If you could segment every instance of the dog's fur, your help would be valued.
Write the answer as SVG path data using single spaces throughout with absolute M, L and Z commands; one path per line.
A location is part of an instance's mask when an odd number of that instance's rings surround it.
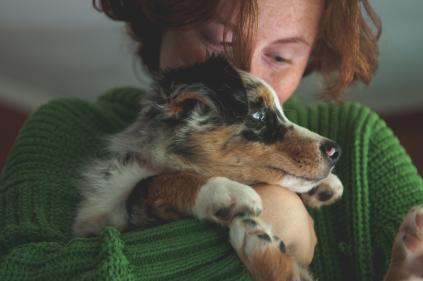
M 292 123 L 286 118 L 276 95 L 272 88 L 263 81 L 249 74 L 235 69 L 223 57 L 213 57 L 204 63 L 165 71 L 155 76 L 152 88 L 141 98 L 141 110 L 137 119 L 126 130 L 109 138 L 108 155 L 85 166 L 80 188 L 83 199 L 78 209 L 73 229 L 77 235 L 98 234 L 107 224 L 125 230 L 129 224 L 140 225 L 187 216 L 193 216 L 230 227 L 231 243 L 255 280 L 311 280 L 309 273 L 291 256 L 281 240 L 273 235 L 269 227 L 255 217 L 262 211 L 261 197 L 248 185 L 259 183 L 275 184 L 302 194 L 303 201 L 314 207 L 330 204 L 341 196 L 343 188 L 338 178 L 331 173 L 340 153 L 339 147 L 333 142 Z M 148 188 L 134 188 L 138 183 L 147 181 Z

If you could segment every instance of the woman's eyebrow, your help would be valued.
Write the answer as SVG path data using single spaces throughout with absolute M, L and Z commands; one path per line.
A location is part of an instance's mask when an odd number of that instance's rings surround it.
M 296 43 L 300 43 L 309 47 L 312 45 L 302 36 L 292 36 L 294 37 L 282 38 L 275 41 L 273 42 L 276 44 L 283 44 Z M 230 30 L 234 30 L 235 28 L 235 24 L 219 16 L 217 16 L 209 21 L 223 25 Z
M 273 42 L 274 44 L 278 44 L 295 43 L 301 43 L 307 46 L 311 46 L 311 45 L 304 37 L 300 36 L 293 36 L 295 37 L 291 37 L 279 39 Z

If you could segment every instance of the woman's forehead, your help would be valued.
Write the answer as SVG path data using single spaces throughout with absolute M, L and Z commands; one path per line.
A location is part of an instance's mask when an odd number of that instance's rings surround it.
M 313 43 L 318 31 L 318 26 L 322 12 L 323 6 L 323 0 L 258 0 L 259 13 L 257 39 L 266 39 L 272 41 L 288 38 L 301 38 L 310 45 Z
M 280 39 L 295 38 L 301 40 L 292 40 L 287 43 L 292 43 L 292 41 L 305 41 L 308 45 L 312 45 L 317 34 L 319 21 L 322 13 L 323 5 L 323 0 L 257 0 L 258 8 L 258 21 L 257 40 L 266 40 L 275 41 Z M 224 24 L 230 28 L 236 24 L 234 10 L 236 10 L 236 1 L 221 1 L 217 9 L 216 22 Z

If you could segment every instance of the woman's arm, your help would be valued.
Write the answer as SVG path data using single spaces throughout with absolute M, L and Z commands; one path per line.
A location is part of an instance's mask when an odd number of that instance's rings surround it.
M 262 185 L 254 187 L 263 200 L 263 211 L 259 217 L 271 226 L 274 233 L 283 240 L 291 252 L 300 263 L 304 265 L 309 265 L 313 259 L 315 247 L 317 242 L 317 238 L 315 233 L 313 220 L 305 207 L 300 197 L 296 194 L 288 190 L 275 185 Z

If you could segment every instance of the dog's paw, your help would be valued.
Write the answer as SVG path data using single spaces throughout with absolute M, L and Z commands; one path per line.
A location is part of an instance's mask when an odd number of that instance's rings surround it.
M 398 280 L 419 280 L 423 281 L 423 207 L 413 207 L 406 216 L 395 239 L 392 254 L 390 270 L 387 280 L 397 280 L 394 278 L 389 278 L 389 276 L 395 276 L 399 277 Z
M 230 242 L 243 262 L 244 262 L 255 281 L 276 281 L 293 280 L 297 281 L 302 280 L 304 281 L 313 280 L 308 271 L 297 264 L 293 258 L 289 255 L 289 251 L 283 241 L 278 237 L 272 234 L 271 228 L 259 219 L 247 216 L 233 218 L 234 219 L 230 225 Z
M 202 186 L 197 195 L 192 212 L 194 216 L 200 219 L 206 219 L 219 224 L 226 225 L 237 215 L 246 214 L 256 216 L 260 214 L 262 210 L 262 202 L 260 197 L 252 187 L 233 181 L 223 177 L 212 177 L 206 184 Z
M 323 206 L 329 205 L 333 203 L 338 200 L 342 196 L 343 192 L 343 185 L 337 176 L 333 174 L 329 174 L 329 176 L 323 180 L 320 184 L 309 191 L 309 192 L 301 194 L 301 197 L 304 203 L 309 206 L 315 208 L 319 208 Z
M 235 250 L 243 254 L 243 258 L 248 260 L 252 258 L 255 253 L 260 253 L 265 251 L 269 248 L 277 249 L 278 256 L 287 254 L 287 250 L 283 241 L 278 237 L 273 235 L 270 227 L 257 218 L 248 216 L 239 216 L 234 219 L 230 225 L 230 241 Z

